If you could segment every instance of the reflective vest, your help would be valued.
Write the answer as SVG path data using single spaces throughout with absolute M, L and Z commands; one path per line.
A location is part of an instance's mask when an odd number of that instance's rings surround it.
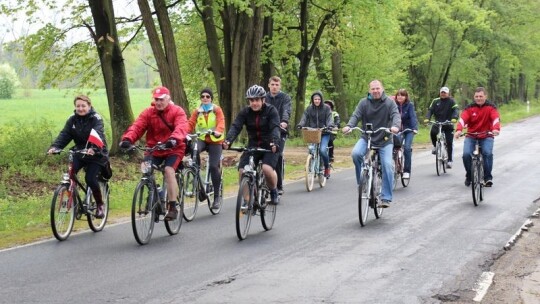
M 212 130 L 214 131 L 217 125 L 217 121 L 215 112 L 213 111 L 213 107 L 208 113 L 207 119 L 205 119 L 204 113 L 202 107 L 198 109 L 198 114 L 196 128 L 196 132 L 205 132 L 208 130 Z M 212 135 L 210 135 L 210 139 L 214 142 L 220 141 L 224 139 L 224 131 L 219 138 Z M 203 134 L 198 138 L 205 141 L 206 134 Z

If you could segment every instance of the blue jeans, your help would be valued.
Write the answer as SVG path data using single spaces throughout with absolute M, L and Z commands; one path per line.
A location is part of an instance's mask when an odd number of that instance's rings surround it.
M 329 160 L 328 149 L 328 145 L 330 138 L 330 134 L 322 134 L 321 138 L 320 147 L 320 155 L 323 161 L 325 169 L 329 168 Z
M 392 201 L 392 194 L 394 178 L 393 165 L 393 161 L 392 157 L 393 153 L 393 144 L 389 144 L 379 149 L 379 155 L 382 166 L 382 190 L 381 199 L 385 200 Z M 355 145 L 352 151 L 352 158 L 355 165 L 355 169 L 357 184 L 360 185 L 364 157 L 367 152 L 367 143 L 365 139 L 361 138 Z
M 466 179 L 471 180 L 471 174 L 472 154 L 475 148 L 475 144 L 478 140 L 478 142 L 482 150 L 483 161 L 484 171 L 484 180 L 492 180 L 493 154 L 494 138 L 490 137 L 483 139 L 477 139 L 466 137 L 464 141 L 463 150 L 463 163 L 466 170 Z
M 401 137 L 404 137 L 404 143 L 403 147 L 404 155 L 404 172 L 408 172 L 409 173 L 411 172 L 412 154 L 412 145 L 413 139 L 415 134 L 412 132 L 405 132 L 407 133 L 401 135 Z

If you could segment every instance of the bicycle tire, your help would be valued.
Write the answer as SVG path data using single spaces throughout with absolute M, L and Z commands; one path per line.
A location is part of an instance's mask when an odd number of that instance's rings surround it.
M 192 221 L 195 217 L 199 206 L 199 191 L 203 190 L 199 188 L 199 182 L 197 177 L 196 172 L 193 168 L 187 168 L 182 172 L 183 178 L 182 198 L 183 212 L 183 218 L 188 222 Z
M 103 203 L 103 213 L 104 215 L 102 219 L 96 217 L 97 205 L 93 196 L 90 188 L 87 189 L 86 199 L 87 213 L 86 215 L 89 226 L 92 231 L 97 232 L 102 231 L 105 226 L 108 217 L 109 209 L 109 190 L 108 183 L 103 181 L 98 181 L 101 190 Z
M 447 172 L 446 164 L 447 166 L 448 160 L 448 152 L 445 138 L 444 137 L 442 143 L 441 156 L 441 160 L 442 164 L 441 165 L 443 170 L 443 174 Z
M 480 167 L 478 159 L 474 156 L 473 155 L 471 171 L 472 179 L 471 187 L 472 193 L 473 202 L 474 206 L 478 206 L 481 200 L 482 184 L 480 172 Z
M 261 223 L 264 229 L 267 231 L 272 229 L 274 224 L 276 215 L 277 207 L 276 205 L 267 203 L 260 202 L 259 206 L 266 206 L 260 210 L 261 219 Z M 269 190 L 265 187 L 264 186 L 261 192 L 260 200 L 267 199 L 270 195 Z
M 135 239 L 140 245 L 145 245 L 150 241 L 154 228 L 154 221 L 156 213 L 155 205 L 158 200 L 158 194 L 151 190 L 151 184 L 147 181 L 140 181 L 137 185 L 134 192 L 131 213 L 132 228 Z
M 306 161 L 305 172 L 305 183 L 307 191 L 310 192 L 313 190 L 314 180 L 315 176 L 314 163 L 313 155 L 312 154 L 308 154 Z
M 325 187 L 325 186 L 327 179 L 324 175 L 324 163 L 322 159 L 323 158 L 320 158 L 319 167 L 318 178 L 318 182 L 321 188 Z M 323 168 L 322 170 L 321 172 L 321 168 Z
M 397 182 L 401 177 L 402 176 L 401 169 L 399 162 L 399 154 L 397 150 L 395 151 L 393 151 L 393 165 L 394 173 L 393 186 L 393 190 L 395 190 L 397 186 Z
M 385 209 L 381 207 L 379 203 L 381 199 L 382 183 L 382 173 L 378 170 L 374 172 L 373 177 L 372 193 L 374 201 L 375 206 L 374 211 L 375 216 L 378 220 L 382 215 L 384 210 Z
M 55 189 L 51 203 L 50 216 L 50 223 L 53 234 L 57 240 L 62 241 L 66 240 L 72 232 L 75 218 L 76 200 L 76 193 L 73 194 L 73 202 L 69 203 L 70 194 L 68 189 L 69 185 L 61 184 Z
M 243 176 L 240 183 L 237 199 L 236 212 L 236 228 L 237 236 L 240 240 L 244 240 L 247 236 L 250 226 L 253 213 L 255 192 L 254 194 L 254 186 L 250 177 L 246 176 Z
M 359 220 L 361 227 L 365 226 L 368 218 L 369 212 L 370 191 L 372 190 L 370 188 L 369 173 L 365 170 L 362 171 L 360 186 L 359 184 L 357 191 L 358 191 L 358 208 Z
M 400 175 L 401 183 L 403 187 L 407 187 L 409 185 L 411 176 L 411 173 L 409 173 L 409 178 L 405 178 L 403 177 L 404 169 L 404 155 L 403 151 L 400 152 L 398 156 L 399 165 L 401 169 L 400 170 L 401 174 Z
M 439 177 L 443 172 L 444 168 L 444 164 L 442 160 L 442 145 L 440 141 L 437 141 L 436 144 L 436 152 L 435 156 L 436 162 L 436 172 Z
M 176 199 L 176 203 L 177 215 L 176 219 L 172 220 L 164 221 L 166 230 L 170 235 L 174 235 L 178 234 L 181 228 L 183 219 L 183 204 L 182 200 L 183 196 L 182 194 L 183 178 L 181 173 L 177 172 L 175 175 L 179 191 Z
M 223 171 L 224 170 L 220 169 L 221 175 L 221 181 L 220 186 L 218 190 L 219 195 L 222 199 L 218 209 L 212 209 L 212 205 L 215 198 L 216 188 L 213 184 L 210 178 L 209 181 L 210 182 L 207 186 L 208 188 L 211 184 L 212 190 L 213 188 L 212 195 L 210 196 L 209 194 L 208 202 L 208 206 L 211 213 L 211 214 L 215 215 L 219 214 L 222 208 L 224 202 L 223 199 Z M 222 168 L 222 167 L 223 166 L 219 167 Z M 209 192 L 208 190 L 207 193 Z M 211 200 L 210 197 L 212 198 Z

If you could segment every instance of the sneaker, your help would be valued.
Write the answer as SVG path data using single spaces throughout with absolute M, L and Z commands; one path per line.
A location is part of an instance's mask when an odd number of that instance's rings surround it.
M 492 180 L 487 180 L 486 182 L 485 180 L 484 186 L 487 187 L 492 187 L 493 183 Z
M 390 205 L 391 201 L 383 199 L 379 205 L 379 207 L 383 208 L 387 208 L 391 206 Z
M 403 179 L 409 179 L 410 177 L 410 173 L 408 172 L 404 172 L 403 175 Z
M 432 150 L 432 154 L 435 155 L 436 153 L 436 147 L 433 147 Z
M 330 176 L 330 168 L 325 168 L 324 171 L 324 177 L 326 177 L 328 179 Z
M 165 221 L 169 221 L 176 220 L 178 216 L 178 211 L 176 208 L 176 202 L 169 202 L 168 206 L 168 210 L 164 218 Z
M 201 201 L 201 202 L 207 199 L 207 195 L 204 189 L 200 189 L 198 196 L 199 196 L 199 201 Z
M 99 219 L 103 219 L 104 217 L 103 203 L 99 204 L 100 203 L 97 203 L 96 214 L 95 213 L 95 218 Z
M 471 180 L 466 178 L 465 182 L 464 183 L 466 187 L 469 187 L 471 183 Z
M 334 162 L 334 157 L 329 157 L 329 161 L 332 162 Z
M 446 168 L 451 169 L 452 167 L 452 161 L 448 161 L 446 165 Z
M 279 197 L 278 193 L 276 189 L 274 189 L 270 191 L 270 193 L 271 199 L 269 203 L 273 205 L 278 205 L 280 200 Z
M 218 196 L 219 197 L 215 197 L 214 200 L 213 205 L 212 203 L 211 209 L 216 210 L 220 209 L 221 204 L 222 202 L 222 198 Z
M 278 188 L 278 195 L 280 195 L 280 196 L 284 194 L 284 192 L 283 188 Z

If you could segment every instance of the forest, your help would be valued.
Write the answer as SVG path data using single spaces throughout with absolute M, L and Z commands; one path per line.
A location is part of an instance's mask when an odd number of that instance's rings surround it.
M 274 0 L 136 0 L 74 0 L 58 1 L 12 0 L 0 6 L 0 14 L 14 22 L 21 16 L 36 29 L 8 41 L 1 39 L 0 63 L 8 63 L 16 70 L 25 88 L 70 88 L 77 91 L 105 88 L 110 112 L 113 148 L 117 146 L 119 137 L 137 114 L 131 111 L 129 89 L 162 85 L 170 87 L 173 101 L 187 109 L 196 105 L 199 90 L 207 86 L 213 89 L 229 123 L 245 102 L 244 94 L 249 85 L 258 84 L 266 88 L 268 79 L 275 74 L 282 78 L 282 89 L 292 97 L 294 124 L 299 120 L 312 92 L 321 90 L 325 98 L 334 100 L 339 113 L 345 120 L 361 98 L 366 96 L 370 80 L 381 79 L 387 95 L 393 95 L 398 88 L 407 89 L 420 115 L 424 113 L 430 101 L 438 96 L 439 88 L 446 85 L 461 107 L 471 101 L 474 87 L 487 87 L 489 99 L 497 104 L 538 99 L 540 92 L 540 21 L 540 1 L 510 0 L 302 0 L 296 1 Z

